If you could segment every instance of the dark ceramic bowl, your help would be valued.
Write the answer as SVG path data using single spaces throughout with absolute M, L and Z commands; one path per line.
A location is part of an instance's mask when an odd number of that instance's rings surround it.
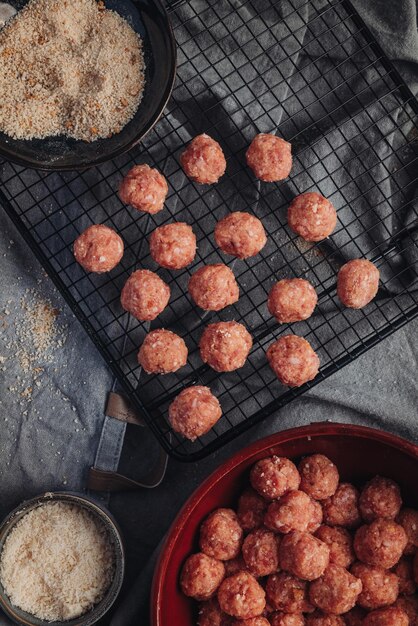
M 120 132 L 110 138 L 102 139 L 89 143 L 60 136 L 43 139 L 25 140 L 15 140 L 0 132 L 0 156 L 15 163 L 33 168 L 47 170 L 79 170 L 108 161 L 129 150 L 145 136 L 159 119 L 171 94 L 176 72 L 176 45 L 167 13 L 161 0 L 106 0 L 106 7 L 116 11 L 128 20 L 131 25 L 143 40 L 146 69 L 145 74 L 146 83 L 142 100 L 134 117 Z M 9 4 L 20 10 L 29 0 L 8 0 Z
M 406 503 L 418 507 L 418 492 L 416 488 L 416 478 L 418 474 L 418 446 L 385 432 L 358 426 L 324 423 L 284 431 L 263 439 L 240 451 L 213 473 L 193 494 L 182 509 L 169 531 L 154 574 L 151 608 L 151 626 L 196 626 L 196 603 L 183 595 L 179 586 L 179 575 L 185 559 L 193 552 L 198 550 L 197 542 L 199 525 L 214 508 L 235 506 L 239 494 L 249 482 L 249 470 L 257 460 L 273 454 L 285 456 L 295 460 L 307 454 L 320 453 L 327 455 L 338 467 L 342 480 L 360 484 L 377 474 L 388 476 L 399 483 Z
M 91 626 L 101 619 L 114 603 L 121 589 L 125 568 L 125 557 L 122 537 L 116 522 L 106 510 L 94 500 L 77 494 L 66 492 L 52 492 L 36 497 L 23 503 L 9 514 L 0 527 L 0 555 L 8 534 L 22 517 L 30 511 L 48 502 L 59 501 L 77 505 L 85 509 L 99 520 L 107 531 L 115 552 L 115 573 L 111 584 L 103 599 L 88 612 L 78 618 L 61 622 L 52 622 L 41 620 L 26 612 L 19 609 L 11 604 L 0 582 L 0 606 L 11 619 L 19 625 L 30 626 Z

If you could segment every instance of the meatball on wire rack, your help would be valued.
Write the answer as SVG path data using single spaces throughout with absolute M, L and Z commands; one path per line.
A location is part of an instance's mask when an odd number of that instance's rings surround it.
M 211 452 L 342 367 L 418 314 L 417 269 L 418 208 L 415 199 L 417 176 L 416 133 L 417 103 L 347 0 L 252 0 L 244 1 L 175 0 L 171 7 L 171 19 L 178 47 L 177 81 L 165 114 L 139 146 L 115 160 L 83 172 L 44 173 L 1 162 L 0 201 L 84 325 L 141 415 L 169 453 L 181 460 L 196 460 Z M 123 240 L 123 257 L 113 270 L 93 274 L 75 261 L 72 248 L 74 241 L 92 225 L 105 225 Z M 206 326 L 234 321 L 236 333 L 247 339 L 233 359 L 220 359 L 218 346 L 201 337 Z M 204 402 L 208 420 L 192 424 L 191 441 L 183 436 L 183 395 L 169 418 L 169 406 L 183 390 L 194 386 L 203 391 L 195 403 Z M 199 286 L 215 280 L 228 286 L 218 301 L 202 300 Z M 305 368 L 282 369 L 282 344 L 296 360 L 304 353 L 310 356 Z M 287 158 L 270 161 L 259 157 L 261 149 L 273 150 L 280 145 Z M 320 224 L 304 222 L 304 206 L 318 207 Z M 142 182 L 152 181 L 156 191 L 152 198 L 137 195 Z M 122 251 L 118 238 L 106 231 L 115 241 L 114 255 L 98 262 L 113 265 Z M 294 289 L 300 292 L 301 306 L 291 311 L 285 308 Z M 330 518 L 340 515 L 336 497 L 324 505 Z M 357 291 L 357 277 L 367 272 L 367 293 Z M 157 330 L 173 332 L 151 336 L 138 359 L 138 352 L 148 332 Z M 151 309 L 142 288 L 147 282 L 154 289 Z M 210 170 L 201 170 L 200 153 L 213 160 Z M 152 355 L 153 338 L 169 348 Z M 192 290 L 196 303 L 188 294 L 189 279 L 199 271 Z M 280 341 L 285 335 L 298 335 L 304 342 Z M 121 183 L 135 165 L 135 176 L 120 189 Z M 286 384 L 280 383 L 265 355 L 269 351 L 271 364 Z M 248 227 L 254 230 L 254 239 L 243 238 Z M 336 280 L 341 267 L 354 260 L 365 260 L 347 266 Z M 130 275 L 131 279 L 120 303 L 120 294 Z M 188 242 L 179 252 L 177 238 Z M 366 261 L 376 264 L 379 274 Z

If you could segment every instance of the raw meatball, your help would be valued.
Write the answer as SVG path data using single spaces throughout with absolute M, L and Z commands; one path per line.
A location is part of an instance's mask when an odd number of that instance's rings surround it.
M 336 227 L 337 221 L 337 213 L 332 203 L 320 194 L 315 192 L 310 192 L 299 195 L 295 198 L 289 206 L 287 215 L 289 227 L 296 233 L 305 240 L 309 242 L 317 242 L 329 237 Z
M 243 367 L 246 361 L 253 344 L 251 335 L 243 325 L 235 321 L 211 323 L 206 327 L 199 342 L 200 354 L 202 361 L 218 372 L 229 372 Z
M 307 617 L 306 626 L 345 626 L 345 620 L 338 615 L 327 615 L 320 613 L 316 613 L 312 615 Z
M 370 613 L 364 618 L 362 626 L 409 626 L 410 623 L 408 615 L 402 609 L 394 607 L 387 607 L 389 608 L 379 609 Z
M 344 306 L 355 309 L 359 309 L 364 307 L 372 301 L 378 292 L 380 274 L 376 266 L 371 262 L 365 259 L 356 259 L 348 262 L 341 267 L 338 274 L 337 283 L 337 293 L 340 300 Z
M 288 533 L 297 530 L 302 531 L 306 531 L 311 520 L 315 512 L 311 498 L 304 492 L 295 490 L 285 494 L 277 501 L 272 502 L 269 506 L 265 516 L 264 523 L 266 527 L 277 532 L 284 533 Z
M 278 570 L 279 566 L 279 537 L 269 530 L 262 529 L 258 529 L 248 535 L 245 539 L 242 548 L 242 552 L 245 563 L 250 573 L 257 578 L 270 575 Z
M 361 493 L 359 501 L 359 507 L 361 515 L 366 522 L 370 522 L 378 518 L 393 519 L 398 515 L 402 504 L 402 501 L 399 487 L 395 482 L 387 478 L 377 476 L 370 480 L 366 485 Z
M 412 558 L 402 557 L 392 570 L 398 578 L 399 582 L 399 595 L 413 595 L 416 591 L 416 585 L 413 579 L 413 567 Z
M 240 524 L 244 531 L 250 531 L 261 527 L 263 524 L 264 517 L 267 507 L 266 501 L 252 488 L 247 488 L 241 495 L 239 499 L 237 513 Z
M 191 226 L 185 223 L 180 222 L 165 225 L 158 227 L 151 233 L 149 241 L 150 253 L 153 260 L 161 266 L 168 269 L 177 270 L 184 268 L 194 260 L 196 252 L 196 237 Z
M 257 617 L 253 618 L 249 618 L 251 619 L 233 621 L 231 626 L 270 626 L 270 622 L 264 617 Z
M 187 363 L 188 350 L 183 339 L 171 331 L 163 329 L 156 329 L 147 334 L 138 353 L 138 362 L 147 374 L 167 374 L 176 371 Z
M 224 562 L 226 574 L 227 578 L 228 577 L 238 572 L 243 571 L 248 571 L 244 560 L 241 553 L 235 558 Z
M 318 578 L 323 574 L 329 563 L 329 556 L 330 552 L 327 545 L 309 533 L 296 531 L 289 534 L 283 537 L 280 547 L 279 553 L 280 567 L 301 579 L 310 581 Z
M 217 398 L 213 395 L 208 387 L 196 385 L 185 389 L 174 399 L 169 408 L 168 417 L 173 430 L 181 434 L 186 438 L 192 441 L 205 434 L 215 425 L 222 415 L 221 407 Z
M 231 617 L 223 613 L 220 608 L 217 600 L 218 599 L 214 598 L 201 604 L 199 608 L 199 612 L 197 624 L 199 626 L 232 626 L 231 621 Z
M 139 211 L 154 214 L 162 210 L 168 191 L 168 185 L 164 176 L 157 170 L 150 167 L 146 164 L 133 166 L 122 181 L 119 190 L 119 196 L 123 203 L 131 206 Z
M 307 528 L 307 531 L 313 534 L 316 532 L 321 525 L 323 520 L 323 514 L 321 504 L 315 500 L 311 500 L 313 508 L 312 511 L 312 516 Z
M 270 626 L 305 626 L 305 620 L 303 614 L 297 613 L 293 613 L 275 612 L 269 616 Z
M 292 165 L 291 144 L 276 135 L 262 133 L 255 136 L 250 145 L 246 153 L 246 159 L 247 163 L 257 178 L 265 182 L 275 182 L 280 181 L 288 177 L 290 173 Z
M 413 509 L 405 508 L 400 511 L 396 521 L 403 527 L 407 535 L 408 541 L 407 547 L 405 549 L 405 554 L 414 554 L 418 547 L 418 511 Z
M 137 270 L 130 275 L 123 288 L 121 294 L 121 303 L 122 307 L 137 319 L 141 321 L 150 321 L 156 318 L 166 307 L 170 298 L 170 288 L 158 275 L 151 271 L 147 270 Z
M 270 365 L 280 382 L 290 387 L 298 387 L 315 378 L 318 373 L 320 362 L 318 356 L 307 341 L 301 337 L 294 335 L 287 335 L 280 338 L 269 346 L 266 354 Z
M 363 620 L 366 614 L 366 611 L 360 607 L 356 606 L 348 612 L 349 613 L 344 614 L 344 619 L 347 626 L 363 626 Z
M 124 246 L 123 241 L 119 235 L 112 229 L 104 225 L 92 225 L 83 231 L 77 238 L 74 243 L 73 248 L 74 256 L 77 262 L 88 272 L 103 273 L 110 271 L 119 264 L 124 252 Z
M 297 613 L 312 612 L 313 608 L 308 600 L 307 593 L 307 583 L 285 572 L 271 575 L 267 580 L 266 589 L 267 599 L 274 609 L 288 613 Z
M 252 486 L 260 495 L 269 500 L 273 500 L 282 496 L 286 493 L 298 489 L 300 482 L 300 477 L 296 467 L 288 458 L 274 456 L 263 459 L 259 461 L 252 467 L 250 475 L 250 481 Z
M 195 137 L 189 144 L 180 157 L 181 164 L 186 175 L 194 181 L 201 184 L 210 184 L 218 182 L 219 178 L 225 173 L 226 167 L 226 162 L 224 154 L 219 143 L 206 134 L 202 134 Z
M 369 525 L 365 525 L 359 528 L 356 532 L 354 540 L 354 546 L 355 552 L 359 560 L 371 566 L 389 569 L 395 565 L 401 557 L 407 542 L 407 537 L 405 531 L 401 526 L 390 520 L 379 518 Z
M 303 459 L 300 463 L 298 468 L 301 478 L 300 489 L 305 492 L 313 498 L 317 500 L 323 500 L 335 494 L 339 481 L 339 474 L 337 469 L 333 462 L 322 454 L 314 454 Z
M 239 524 L 238 519 L 235 513 L 232 509 L 225 509 L 221 508 L 210 514 L 200 527 L 200 548 L 202 552 L 212 557 L 223 561 L 236 558 L 240 552 L 243 535 L 243 530 Z
M 227 614 L 240 619 L 247 619 L 260 616 L 265 608 L 265 592 L 253 576 L 246 572 L 239 572 L 224 580 L 219 589 L 218 594 L 218 599 L 221 609 Z
M 344 568 L 349 568 L 355 558 L 352 538 L 347 529 L 321 525 L 315 534 L 317 538 L 318 538 L 327 545 L 330 551 L 330 562 Z
M 188 285 L 190 296 L 199 307 L 205 310 L 209 310 L 218 311 L 238 301 L 239 297 L 239 288 L 232 270 L 224 264 L 215 264 L 202 267 L 195 272 L 191 278 Z
M 386 570 L 379 568 L 374 568 L 363 563 L 357 562 L 351 567 L 351 573 L 362 581 L 363 588 L 361 593 L 358 598 L 357 603 L 362 607 L 366 609 L 375 609 L 393 604 L 397 599 L 399 591 L 399 582 L 396 575 Z
M 181 572 L 180 583 L 182 590 L 185 595 L 193 598 L 199 601 L 207 600 L 213 596 L 224 578 L 225 570 L 223 563 L 202 553 L 198 553 L 190 556 L 186 561 Z
M 353 608 L 362 589 L 362 583 L 345 569 L 331 563 L 322 577 L 312 582 L 309 591 L 309 597 L 312 604 L 326 613 L 337 614 L 344 614 Z
M 318 297 L 314 288 L 307 280 L 298 278 L 292 279 L 283 279 L 274 284 L 269 293 L 267 305 L 270 313 L 280 323 L 292 323 L 308 319 L 313 313 L 317 303 Z
M 360 525 L 361 519 L 358 506 L 359 494 L 358 490 L 352 485 L 348 483 L 340 483 L 334 495 L 322 502 L 323 514 L 325 523 L 332 526 L 340 526 L 348 528 L 354 528 Z
M 265 245 L 267 241 L 266 233 L 261 221 L 256 217 L 248 213 L 242 212 L 234 212 L 225 217 L 217 223 L 214 234 L 216 243 L 224 253 L 242 259 L 248 258 L 257 255 Z

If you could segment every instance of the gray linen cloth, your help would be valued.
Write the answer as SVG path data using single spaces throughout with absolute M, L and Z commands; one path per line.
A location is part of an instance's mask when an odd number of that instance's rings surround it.
M 0 240 L 2 267 L 0 299 L 0 422 L 3 427 L 0 439 L 0 512 L 3 516 L 23 499 L 46 490 L 65 489 L 84 490 L 87 467 L 94 463 L 108 469 L 116 469 L 138 478 L 155 455 L 157 444 L 149 433 L 132 425 L 127 427 L 103 415 L 105 397 L 112 384 L 112 377 L 73 316 L 9 221 L 4 219 Z M 285 428 L 328 419 L 341 422 L 358 423 L 385 429 L 418 442 L 416 407 L 418 395 L 416 369 L 418 350 L 415 339 L 418 321 L 414 321 L 330 378 L 206 460 L 190 465 L 170 461 L 165 482 L 157 490 L 113 495 L 109 504 L 125 535 L 128 556 L 126 584 L 111 621 L 112 626 L 146 625 L 148 621 L 148 601 L 156 548 L 185 500 L 207 475 L 233 452 L 260 437 Z M 418 92 L 418 43 L 415 0 L 356 2 L 352 3 L 369 25 L 376 37 L 414 91 Z M 21 349 L 29 340 L 24 327 L 42 319 L 42 305 L 47 309 L 47 341 L 41 332 L 37 345 L 27 345 L 29 356 Z M 7 618 L 0 618 L 0 623 L 8 624 Z

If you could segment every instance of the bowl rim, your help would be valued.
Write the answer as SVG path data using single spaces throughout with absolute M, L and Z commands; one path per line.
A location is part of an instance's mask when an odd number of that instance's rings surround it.
M 5 516 L 0 525 L 0 557 L 4 542 L 15 524 L 15 518 L 19 516 L 16 522 L 23 518 L 30 511 L 45 504 L 58 501 L 72 503 L 85 508 L 108 526 L 111 526 L 114 534 L 115 559 L 116 565 L 114 577 L 109 587 L 101 601 L 91 609 L 79 617 L 64 621 L 50 622 L 39 618 L 19 609 L 23 613 L 24 617 L 15 613 L 16 607 L 11 603 L 1 586 L 0 591 L 0 607 L 16 624 L 28 626 L 43 624 L 53 626 L 61 625 L 74 626 L 91 626 L 99 620 L 110 610 L 120 593 L 124 579 L 126 559 L 123 536 L 119 526 L 112 514 L 100 503 L 96 499 L 77 492 L 67 491 L 49 491 L 23 501 Z M 108 598 L 107 604 L 102 603 Z M 116 585 L 112 588 L 116 580 Z M 100 607 L 100 611 L 95 612 Z
M 170 99 L 174 88 L 177 72 L 177 46 L 173 28 L 171 22 L 167 7 L 163 0 L 152 0 L 155 7 L 160 12 L 162 17 L 164 18 L 171 49 L 171 65 L 166 88 L 162 94 L 158 105 L 153 114 L 134 139 L 117 149 L 107 156 L 97 157 L 91 160 L 89 164 L 69 166 L 57 163 L 45 163 L 35 164 L 24 157 L 18 156 L 11 156 L 10 151 L 5 148 L 2 142 L 0 142 L 0 158 L 7 160 L 14 164 L 30 169 L 46 172 L 65 172 L 69 171 L 82 172 L 94 167 L 104 164 L 132 150 L 136 145 L 142 141 L 158 122 L 163 115 L 167 105 Z
M 386 431 L 359 425 L 336 422 L 317 422 L 304 426 L 296 427 L 277 432 L 262 438 L 236 452 L 211 473 L 193 492 L 182 507 L 171 525 L 161 546 L 154 572 L 151 591 L 150 614 L 151 626 L 164 626 L 161 617 L 161 608 L 164 601 L 164 582 L 172 551 L 180 534 L 186 525 L 192 510 L 204 499 L 207 493 L 233 469 L 238 465 L 259 453 L 287 441 L 311 437 L 316 439 L 322 436 L 333 437 L 347 435 L 379 442 L 400 450 L 418 461 L 418 445 L 403 438 Z

